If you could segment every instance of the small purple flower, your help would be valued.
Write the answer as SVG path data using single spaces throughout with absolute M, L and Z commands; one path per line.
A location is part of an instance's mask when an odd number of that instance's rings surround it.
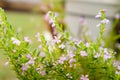
M 69 61 L 69 64 L 72 64 L 73 63 L 77 61 L 73 58 L 72 57 Z
M 104 60 L 110 59 L 112 57 L 111 54 L 107 53 L 105 53 L 104 56 Z
M 86 43 L 85 46 L 88 47 L 91 45 L 88 43 Z
M 31 65 L 34 65 L 35 62 L 34 59 L 30 59 L 27 63 Z
M 96 25 L 96 27 L 100 27 L 102 25 L 100 23 Z
M 28 54 L 25 56 L 29 59 L 32 59 L 32 56 L 29 54 Z
M 40 55 L 41 57 L 45 57 L 47 55 L 43 52 L 41 52 Z
M 88 75 L 81 75 L 80 80 L 89 80 Z
M 41 73 L 42 76 L 45 76 L 46 74 L 46 70 L 42 70 Z
M 69 52 L 68 55 L 68 57 L 72 58 L 76 55 L 71 52 Z
M 30 43 L 31 43 L 31 39 L 30 41 L 28 37 L 24 37 L 24 41 Z
M 104 12 L 105 14 L 107 11 L 107 9 L 102 9 Z
M 53 24 L 54 22 L 54 21 L 51 17 L 49 20 L 49 24 Z
M 35 37 L 39 38 L 40 37 L 40 33 L 38 32 L 35 36 Z
M 39 42 L 41 42 L 41 39 L 39 38 L 36 40 Z
M 57 43 L 57 44 L 61 42 L 60 38 L 61 36 L 56 37 L 58 36 L 54 36 L 53 42 Z
M 39 45 L 38 48 L 41 49 L 42 47 L 42 45 Z
M 88 56 L 86 55 L 88 54 L 84 51 L 80 51 L 80 55 L 84 57 Z
M 62 43 L 59 47 L 60 49 L 64 49 L 65 47 L 64 43 L 63 45 Z
M 107 19 L 105 19 L 101 21 L 101 23 L 106 24 L 108 24 L 110 21 Z
M 52 25 L 52 29 L 53 28 L 56 26 L 54 22 Z
M 81 16 L 79 20 L 81 24 L 82 26 L 83 24 L 83 26 L 87 24 L 84 18 L 82 17 Z
M 118 66 L 117 69 L 120 70 L 120 66 Z
M 23 72 L 27 70 L 29 67 L 27 64 L 23 64 L 22 67 L 21 67 Z
M 94 55 L 94 58 L 96 58 L 100 57 L 100 54 L 98 53 Z
M 13 37 L 11 39 L 13 44 L 15 44 L 19 46 L 21 42 L 19 42 L 21 41 Z
M 78 45 L 82 42 L 80 40 L 76 38 L 72 38 L 76 45 Z
M 64 62 L 64 61 L 68 60 L 68 58 L 64 56 L 63 56 L 59 58 L 58 63 L 63 64 Z
M 102 16 L 101 12 L 97 12 L 99 13 L 94 17 L 96 18 L 100 18 Z

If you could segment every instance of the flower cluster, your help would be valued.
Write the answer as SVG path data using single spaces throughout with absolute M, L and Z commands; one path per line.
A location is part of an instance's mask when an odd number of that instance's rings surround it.
M 58 24 L 55 16 L 54 13 L 50 12 L 47 15 L 47 19 L 49 15 L 49 22 L 53 24 L 54 27 L 56 27 L 58 36 L 54 36 L 54 39 L 48 41 L 43 34 L 38 33 L 34 36 L 36 37 L 39 44 L 38 43 L 38 48 L 34 49 L 33 49 L 29 43 L 31 42 L 28 37 L 24 37 L 24 39 L 19 39 L 19 36 L 17 36 L 14 30 L 8 22 L 4 12 L 1 8 L 0 10 L 0 47 L 6 51 L 6 54 L 9 58 L 9 63 L 14 66 L 13 67 L 17 75 L 17 77 L 21 80 L 70 80 L 120 80 L 120 65 L 115 65 L 115 60 L 114 55 L 115 53 L 110 49 L 105 48 L 101 46 L 101 42 L 103 38 L 104 29 L 106 24 L 109 22 L 105 17 L 105 10 L 100 10 L 100 11 L 96 17 L 100 17 L 102 19 L 100 23 L 100 35 L 97 42 L 85 42 L 81 40 L 71 37 L 67 31 L 63 32 L 63 30 L 61 30 L 61 25 Z

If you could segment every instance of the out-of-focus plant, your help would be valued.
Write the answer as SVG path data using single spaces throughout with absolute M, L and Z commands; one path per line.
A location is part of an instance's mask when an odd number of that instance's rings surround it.
M 47 4 L 49 6 L 50 10 L 51 11 L 52 11 L 60 13 L 60 17 L 63 18 L 64 17 L 64 13 L 65 11 L 64 10 L 65 0 L 43 0 L 43 3 Z
M 82 41 L 71 37 L 67 31 L 63 32 L 61 25 L 57 22 L 56 17 L 56 15 L 52 12 L 48 12 L 47 17 L 49 18 L 49 22 L 52 23 L 53 27 L 56 27 L 57 36 L 54 36 L 54 39 L 48 41 L 45 38 L 42 34 L 38 33 L 34 36 L 38 39 L 40 46 L 39 44 L 39 48 L 33 49 L 29 43 L 30 40 L 28 38 L 24 39 L 19 38 L 19 37 L 15 32 L 12 26 L 8 23 L 7 18 L 3 10 L 1 8 L 0 11 L 0 48 L 4 50 L 6 55 L 9 59 L 10 66 L 11 64 L 13 68 L 17 75 L 17 78 L 21 80 L 61 80 L 109 80 L 119 80 L 120 78 L 120 64 L 115 63 L 114 54 L 115 54 L 112 50 L 105 48 L 101 45 L 101 43 L 103 39 L 103 34 L 105 29 L 105 25 L 108 24 L 109 20 L 105 18 L 104 9 L 100 10 L 99 14 L 96 17 L 101 19 L 101 21 L 98 25 L 100 29 L 100 34 L 97 40 L 97 42 L 89 42 L 85 43 Z
M 119 29 L 120 25 L 120 14 L 116 14 L 115 17 L 115 19 L 114 19 L 112 27 L 110 32 L 108 33 L 110 33 L 106 39 L 105 37 L 105 46 L 113 49 L 116 51 L 117 51 L 118 55 L 117 53 L 117 57 L 119 60 L 120 48 L 119 40 L 120 38 L 120 27 Z

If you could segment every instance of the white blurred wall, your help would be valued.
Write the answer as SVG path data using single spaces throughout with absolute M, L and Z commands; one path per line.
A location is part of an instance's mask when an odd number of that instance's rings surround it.
M 90 34 L 92 39 L 95 40 L 99 33 L 99 29 L 95 26 L 101 21 L 99 19 L 95 19 L 95 15 L 97 14 L 100 9 L 107 9 L 107 14 L 106 12 L 107 17 L 110 21 L 110 24 L 106 26 L 106 32 L 105 34 L 107 35 L 111 27 L 113 18 L 114 18 L 114 16 L 119 10 L 120 12 L 120 0 L 66 0 L 66 15 L 65 20 L 67 24 L 68 25 L 70 30 L 76 37 L 80 36 L 79 32 L 81 28 L 80 23 L 80 16 L 84 17 L 87 23 L 86 26 L 88 27 L 89 31 Z

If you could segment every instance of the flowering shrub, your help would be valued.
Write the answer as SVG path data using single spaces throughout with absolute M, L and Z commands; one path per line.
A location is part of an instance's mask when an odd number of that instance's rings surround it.
M 101 19 L 100 25 L 96 25 L 100 28 L 100 34 L 96 42 L 92 42 L 86 43 L 78 39 L 71 37 L 67 31 L 63 32 L 61 27 L 62 26 L 57 23 L 56 16 L 53 12 L 48 12 L 47 16 L 52 24 L 55 25 L 52 27 L 56 27 L 57 36 L 56 36 L 51 40 L 47 41 L 43 35 L 43 34 L 38 33 L 34 36 L 38 39 L 40 45 L 38 46 L 40 47 L 35 49 L 31 48 L 31 47 L 29 38 L 20 39 L 18 35 L 15 32 L 13 28 L 8 22 L 4 12 L 1 8 L 0 11 L 0 48 L 4 50 L 9 59 L 9 63 L 13 66 L 13 70 L 16 72 L 17 76 L 18 79 L 23 80 L 120 80 L 120 64 L 116 63 L 114 58 L 114 54 L 115 54 L 112 50 L 102 47 L 101 44 L 103 38 L 103 34 L 105 30 L 105 26 L 110 21 L 105 18 L 105 11 L 101 9 L 99 13 L 96 17 Z

